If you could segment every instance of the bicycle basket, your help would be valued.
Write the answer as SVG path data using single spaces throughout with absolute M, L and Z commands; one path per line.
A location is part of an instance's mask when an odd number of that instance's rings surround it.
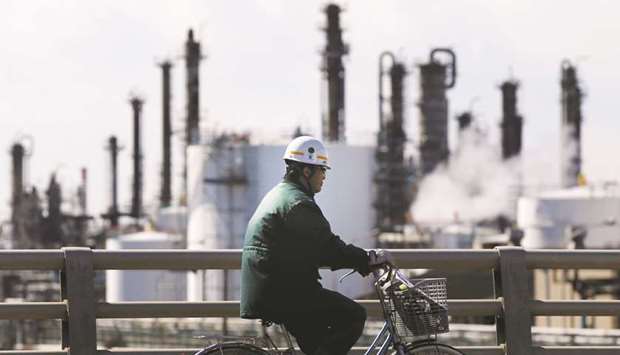
M 414 336 L 425 336 L 448 332 L 449 328 L 447 304 L 447 284 L 445 278 L 414 279 L 408 280 L 398 271 L 393 281 L 384 288 L 385 298 L 383 304 L 394 325 L 395 330 L 400 338 L 407 341 Z

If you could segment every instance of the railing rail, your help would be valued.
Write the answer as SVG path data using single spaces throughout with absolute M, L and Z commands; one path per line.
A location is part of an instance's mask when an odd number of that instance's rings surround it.
M 182 250 L 91 250 L 87 248 L 64 248 L 60 250 L 0 250 L 0 270 L 61 270 L 61 302 L 0 303 L 0 320 L 41 319 L 62 319 L 62 351 L 0 351 L 0 355 L 15 354 L 75 354 L 84 355 L 107 354 L 186 354 L 195 349 L 141 350 L 96 350 L 96 319 L 111 318 L 141 318 L 238 317 L 239 301 L 189 302 L 95 302 L 93 292 L 94 270 L 169 270 L 240 269 L 241 250 L 212 250 L 204 251 Z M 493 270 L 496 299 L 460 300 L 449 299 L 450 314 L 458 316 L 496 316 L 498 346 L 476 346 L 460 347 L 468 354 L 484 355 L 497 354 L 521 355 L 542 354 L 566 354 L 599 355 L 620 353 L 620 346 L 531 346 L 531 316 L 603 316 L 620 316 L 620 301 L 529 300 L 528 270 L 542 268 L 569 269 L 620 269 L 620 251 L 596 250 L 528 250 L 512 247 L 501 247 L 493 250 L 423 250 L 417 249 L 391 250 L 397 264 L 403 269 L 476 270 Z M 361 303 L 371 316 L 381 316 L 381 310 L 377 301 L 362 299 Z

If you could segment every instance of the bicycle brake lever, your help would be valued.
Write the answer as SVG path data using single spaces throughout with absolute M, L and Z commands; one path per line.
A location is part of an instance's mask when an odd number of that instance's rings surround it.
M 347 277 L 355 273 L 357 271 L 355 270 L 351 270 L 351 271 L 347 273 L 341 277 L 339 279 L 339 283 L 343 283 L 341 282 Z

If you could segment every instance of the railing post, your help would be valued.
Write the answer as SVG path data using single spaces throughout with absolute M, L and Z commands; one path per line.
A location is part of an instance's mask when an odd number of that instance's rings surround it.
M 496 318 L 498 345 L 505 344 L 506 355 L 531 355 L 532 340 L 531 331 L 531 313 L 528 307 L 528 303 L 530 299 L 530 288 L 529 275 L 525 258 L 525 250 L 519 247 L 498 247 L 499 259 L 499 267 L 493 270 L 495 296 L 502 299 L 503 313 Z
M 62 248 L 65 258 L 64 267 L 61 272 L 61 299 L 67 303 L 68 318 L 62 322 L 62 347 L 68 349 L 70 355 L 96 355 L 96 314 L 94 288 L 94 273 L 91 249 L 80 247 L 68 247 Z

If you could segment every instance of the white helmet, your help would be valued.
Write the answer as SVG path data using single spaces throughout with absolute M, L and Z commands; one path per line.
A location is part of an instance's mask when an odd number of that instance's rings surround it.
M 329 169 L 328 160 L 328 153 L 323 143 L 319 140 L 310 136 L 301 136 L 292 140 L 288 145 L 284 154 L 283 159 L 313 165 L 323 166 Z

